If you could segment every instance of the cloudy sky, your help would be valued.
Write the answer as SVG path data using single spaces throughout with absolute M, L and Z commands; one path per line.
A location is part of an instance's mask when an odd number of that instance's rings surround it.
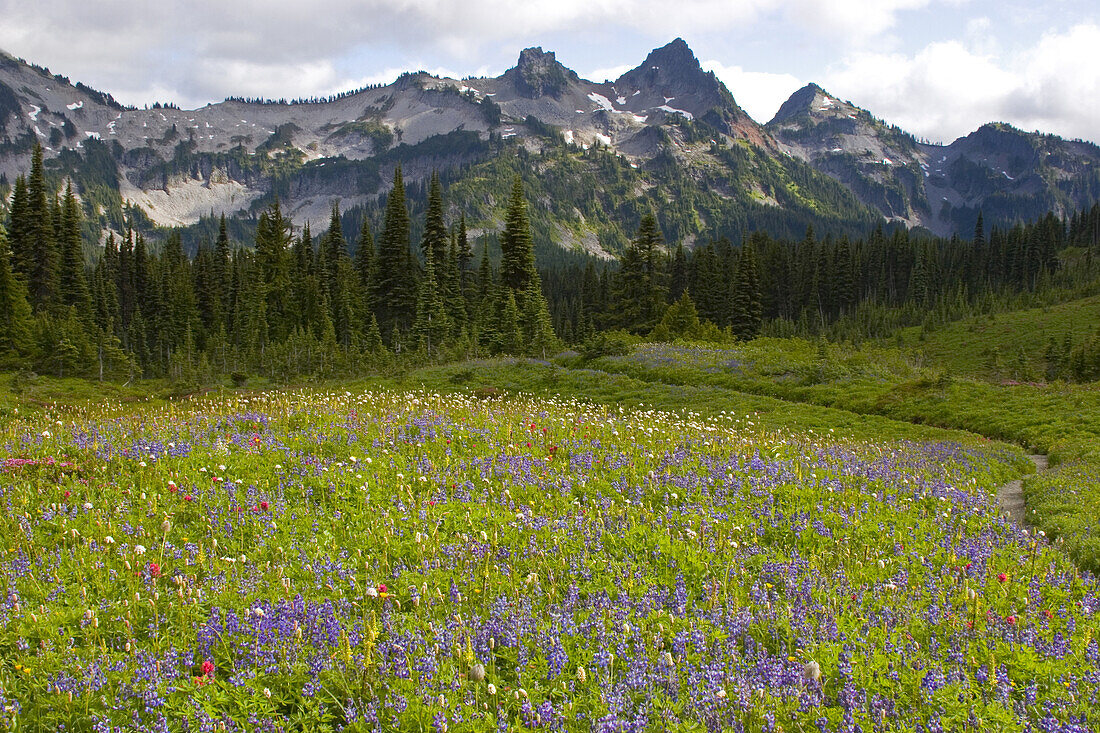
M 114 95 L 119 101 L 140 106 L 163 100 L 194 108 L 230 95 L 276 97 L 321 95 L 395 78 L 401 71 L 422 69 L 451 76 L 497 75 L 513 65 L 523 47 L 539 45 L 586 78 L 602 81 L 640 63 L 649 50 L 681 35 L 706 68 L 714 70 L 756 120 L 766 122 L 790 93 L 810 81 L 919 136 L 946 143 L 988 121 L 1007 121 L 1022 128 L 1100 141 L 1100 13 L 1094 0 L 691 0 L 329 0 L 323 4 L 294 0 L 0 0 L 0 48 Z

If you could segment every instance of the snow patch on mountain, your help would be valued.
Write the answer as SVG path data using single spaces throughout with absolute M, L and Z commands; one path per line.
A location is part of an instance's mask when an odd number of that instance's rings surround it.
M 678 114 L 683 115 L 686 119 L 691 120 L 695 118 L 692 113 L 685 110 L 674 108 L 666 104 L 657 107 L 656 109 L 663 111 L 670 114 Z
M 588 93 L 588 98 L 596 104 L 603 110 L 611 112 L 615 112 L 614 106 L 608 98 L 598 93 Z

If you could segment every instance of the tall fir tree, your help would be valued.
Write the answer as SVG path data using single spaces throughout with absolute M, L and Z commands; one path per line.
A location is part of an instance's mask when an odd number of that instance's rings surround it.
M 414 315 L 416 296 L 416 276 L 409 247 L 410 223 L 406 202 L 401 167 L 396 167 L 394 174 L 394 182 L 385 207 L 383 228 L 379 240 L 377 267 L 377 300 L 376 311 L 380 327 L 383 333 L 409 330 Z
M 13 274 L 21 279 L 24 284 L 29 282 L 33 266 L 33 256 L 32 247 L 34 224 L 30 212 L 30 196 L 25 175 L 19 175 L 15 182 L 9 208 L 11 227 L 9 231 L 9 241 L 11 249 L 11 267 Z
M 85 270 L 81 229 L 81 213 L 70 183 L 66 186 L 62 208 L 61 221 L 61 254 L 59 287 L 60 305 L 76 308 L 77 317 L 90 329 L 94 324 L 94 315 Z
M 289 335 L 298 319 L 291 297 L 290 249 L 292 240 L 292 223 L 282 212 L 278 198 L 261 215 L 257 223 L 254 252 L 256 268 L 252 274 L 259 279 L 258 287 L 262 289 L 265 306 L 264 310 L 268 337 L 275 341 L 281 341 Z
M 337 271 L 341 260 L 348 256 L 346 239 L 343 234 L 339 205 L 337 201 L 333 201 L 331 211 L 329 227 L 320 244 L 325 254 L 324 289 L 332 297 L 336 292 Z
M 375 246 L 368 219 L 364 218 L 356 248 L 354 263 L 363 298 L 363 308 L 365 313 L 373 313 L 375 307 L 376 285 L 376 259 Z
M 214 249 L 213 286 L 217 289 L 216 294 L 219 301 L 219 310 L 222 314 L 223 319 L 228 317 L 229 307 L 229 294 L 231 283 L 231 244 L 228 234 L 226 218 L 223 213 L 220 218 L 219 229 Z
M 429 248 L 426 253 L 425 272 L 419 284 L 413 335 L 419 347 L 425 351 L 430 358 L 446 340 L 450 334 L 451 325 L 444 306 L 435 272 L 433 250 Z
M 502 285 L 516 293 L 523 293 L 532 279 L 539 279 L 535 265 L 533 241 L 521 177 L 515 176 L 505 218 L 505 226 L 501 241 L 501 254 L 500 277 Z
M 446 257 L 449 238 L 444 218 L 441 184 L 437 173 L 433 172 L 430 180 L 427 210 L 425 216 L 424 229 L 421 242 L 421 254 L 426 263 L 430 252 L 437 280 L 441 277 Z
M 470 269 L 473 256 L 473 252 L 469 243 L 465 214 L 462 214 L 459 221 L 456 244 L 457 256 L 457 265 L 460 282 L 460 289 L 469 306 L 470 295 Z
M 28 278 L 29 293 L 32 306 L 36 311 L 45 309 L 53 305 L 58 291 L 59 263 L 54 222 L 49 201 L 50 197 L 44 171 L 41 145 L 36 142 L 33 151 L 30 175 L 28 181 L 28 203 L 29 231 L 28 254 L 30 258 L 30 272 Z
M 14 273 L 11 267 L 12 255 L 4 229 L 0 226 L 0 364 L 12 365 L 13 362 L 18 362 L 30 355 L 32 345 L 31 324 L 31 311 L 24 285 Z
M 757 267 L 755 247 L 750 237 L 742 246 L 736 269 L 736 283 L 734 291 L 732 308 L 731 329 L 736 337 L 741 340 L 750 340 L 759 335 L 762 324 L 762 298 L 759 275 Z

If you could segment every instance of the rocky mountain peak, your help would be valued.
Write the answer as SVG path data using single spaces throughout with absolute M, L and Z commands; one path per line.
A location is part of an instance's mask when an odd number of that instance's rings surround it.
M 671 42 L 650 52 L 642 64 L 621 76 L 616 82 L 616 87 L 631 86 L 638 88 L 647 87 L 659 89 L 678 89 L 681 93 L 686 92 L 692 93 L 715 87 L 718 83 L 714 76 L 703 71 L 693 52 L 683 39 L 677 38 Z
M 809 83 L 792 94 L 767 124 L 771 126 L 794 122 L 806 117 L 814 118 L 835 116 L 839 114 L 847 116 L 860 111 L 832 95 L 815 83 Z
M 554 52 L 544 52 L 541 47 L 525 48 L 521 53 L 516 66 L 506 74 L 513 76 L 517 92 L 526 97 L 534 99 L 544 96 L 559 97 L 570 81 L 577 81 L 578 77 L 576 73 L 568 69 L 557 61 Z

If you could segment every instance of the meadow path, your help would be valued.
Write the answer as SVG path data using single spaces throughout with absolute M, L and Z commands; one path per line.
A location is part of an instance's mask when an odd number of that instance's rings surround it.
M 1004 484 L 998 488 L 997 495 L 998 504 L 1002 512 L 1006 513 L 1016 524 L 1022 527 L 1027 526 L 1024 498 L 1022 489 L 1023 477 Z M 1044 455 L 1029 455 L 1030 460 L 1035 464 L 1038 473 L 1048 469 L 1048 458 Z

